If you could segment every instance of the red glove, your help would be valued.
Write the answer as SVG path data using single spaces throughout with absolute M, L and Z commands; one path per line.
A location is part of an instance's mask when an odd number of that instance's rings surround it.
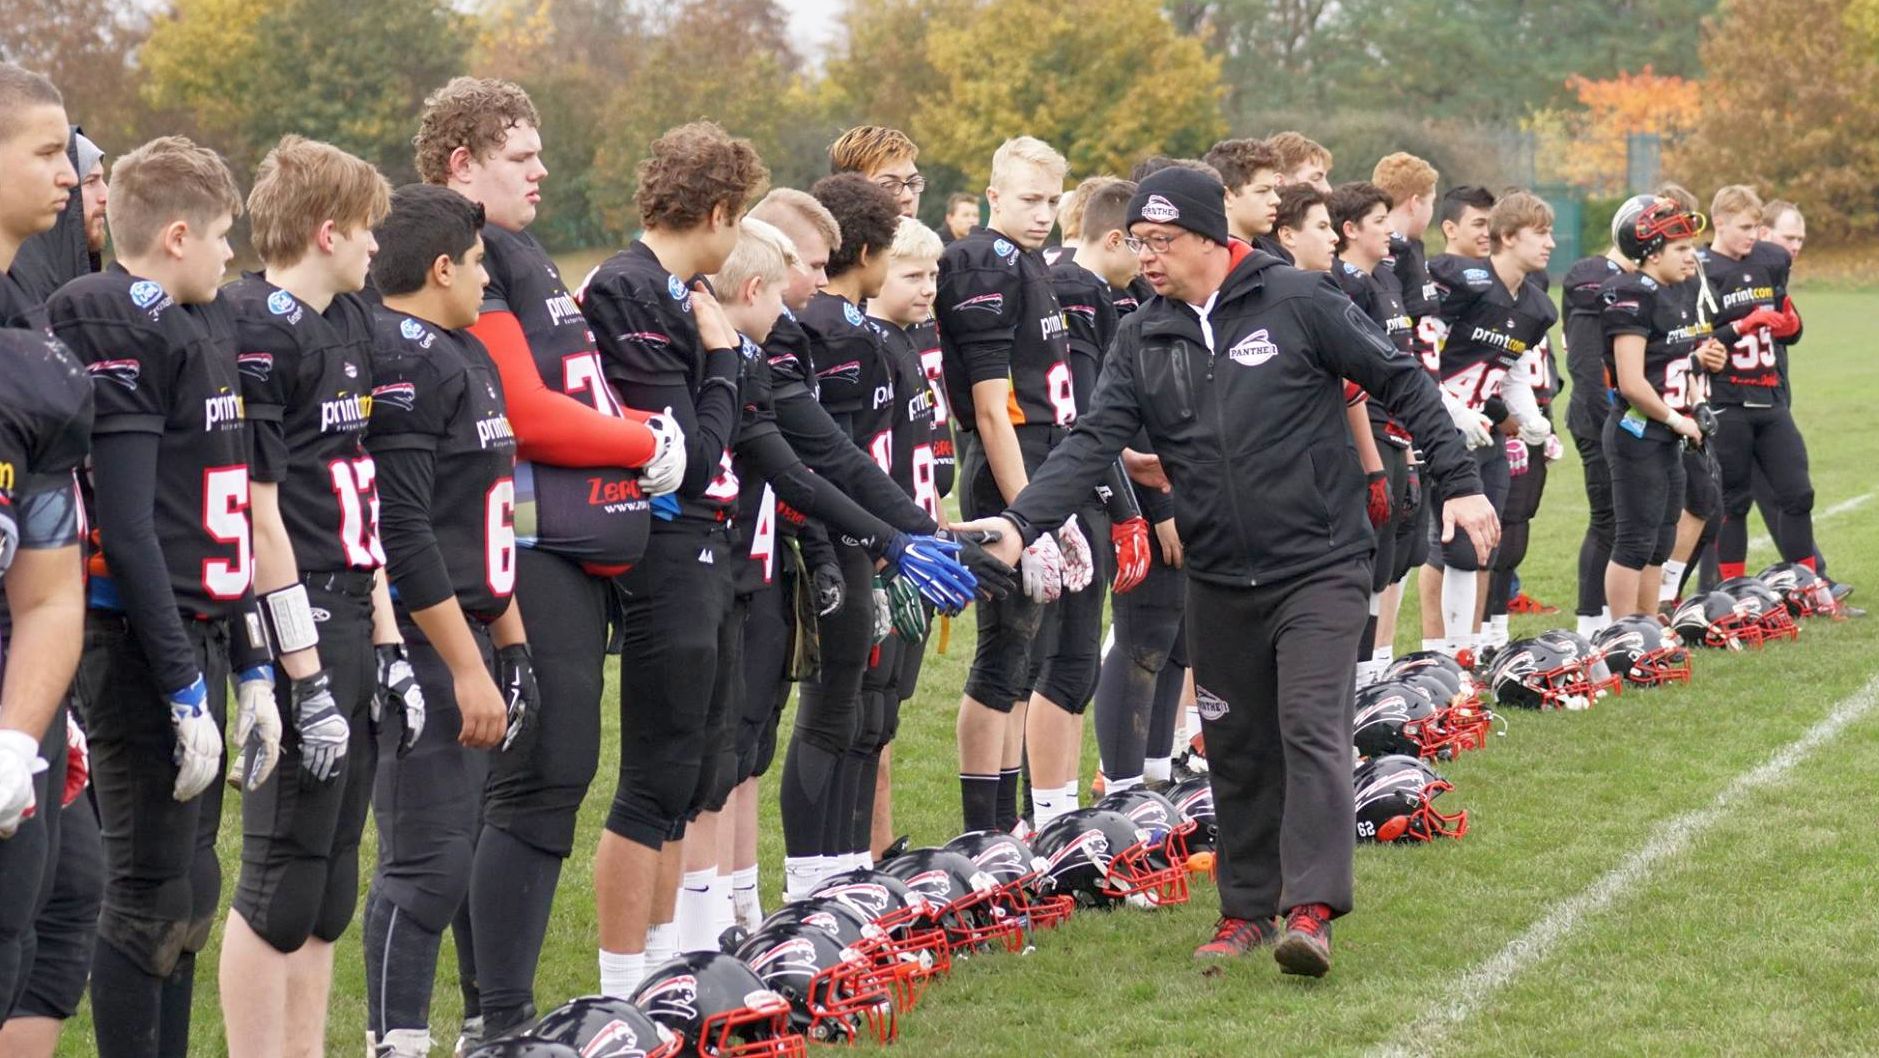
M 1779 311 L 1770 307 L 1758 307 L 1732 325 L 1738 336 L 1745 336 L 1761 329 L 1766 328 L 1772 332 L 1785 325 L 1785 319 Z
M 1799 333 L 1802 327 L 1802 321 L 1790 297 L 1784 295 L 1779 312 L 1780 323 L 1770 327 L 1771 332 L 1776 339 L 1786 341 Z
M 1145 579 L 1150 563 L 1150 534 L 1148 524 L 1144 517 L 1135 517 L 1111 524 L 1111 534 L 1116 560 L 1116 571 L 1112 590 L 1117 594 L 1125 593 L 1136 587 Z
M 1367 487 L 1367 518 L 1374 529 L 1380 529 L 1390 520 L 1393 506 L 1387 473 L 1381 470 L 1369 472 L 1366 479 Z
M 83 792 L 89 780 L 89 750 L 87 737 L 68 711 L 67 718 L 67 769 L 61 804 L 69 807 Z

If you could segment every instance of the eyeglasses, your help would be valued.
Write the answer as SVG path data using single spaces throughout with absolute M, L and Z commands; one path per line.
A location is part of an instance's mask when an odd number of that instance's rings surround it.
M 1142 238 L 1130 236 L 1124 238 L 1124 245 L 1132 254 L 1140 255 L 1147 249 L 1157 255 L 1166 253 L 1178 238 L 1192 233 L 1184 230 L 1171 234 L 1152 234 Z
M 890 176 L 876 179 L 874 182 L 885 191 L 897 195 L 903 191 L 916 195 L 922 194 L 926 188 L 927 183 L 923 176 L 917 174 L 903 181 Z

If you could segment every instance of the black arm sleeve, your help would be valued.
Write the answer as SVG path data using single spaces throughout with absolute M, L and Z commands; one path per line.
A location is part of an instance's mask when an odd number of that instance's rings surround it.
M 381 537 L 387 561 L 387 574 L 407 610 L 421 610 L 453 598 L 454 588 L 431 525 L 430 508 L 435 468 L 435 454 L 427 449 L 415 447 L 377 448 L 373 452 L 378 474 Z
M 736 350 L 723 349 L 707 351 L 705 379 L 695 394 L 682 386 L 658 386 L 656 396 L 675 409 L 681 401 L 692 404 L 694 425 L 685 438 L 688 461 L 681 491 L 694 496 L 702 493 L 719 474 L 722 454 L 730 445 L 742 411 L 737 384 L 738 354 Z
M 840 429 L 802 383 L 782 383 L 774 394 L 777 424 L 790 447 L 810 469 L 828 479 L 860 505 L 895 528 L 909 533 L 930 533 L 935 529 L 932 519 Z
M 812 571 L 819 566 L 832 565 L 839 565 L 839 560 L 827 531 L 820 522 L 813 519 L 807 519 L 798 530 L 798 539 L 806 566 Z
M 119 598 L 158 684 L 166 693 L 183 689 L 200 676 L 170 582 L 169 571 L 157 537 L 154 516 L 158 476 L 159 434 L 138 431 L 98 433 L 94 438 L 94 480 L 98 530 Z
M 1112 465 L 1096 488 L 1096 495 L 1103 505 L 1112 523 L 1119 523 L 1130 519 L 1143 517 L 1143 512 L 1136 500 L 1135 492 L 1119 457 Z
M 839 490 L 810 471 L 779 433 L 771 430 L 761 430 L 748 438 L 740 439 L 737 452 L 750 468 L 769 482 L 780 500 L 812 518 L 822 520 L 861 542 L 862 546 L 877 556 L 896 530 L 864 509 Z

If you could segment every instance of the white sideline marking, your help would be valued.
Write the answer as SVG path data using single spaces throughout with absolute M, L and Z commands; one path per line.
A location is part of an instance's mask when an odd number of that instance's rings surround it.
M 1410 1058 L 1436 1055 L 1448 1032 L 1475 1015 L 1515 978 L 1545 959 L 1589 918 L 1600 913 L 1641 884 L 1661 862 L 1682 853 L 1696 837 L 1719 822 L 1734 803 L 1759 790 L 1778 783 L 1801 762 L 1879 705 L 1879 675 L 1874 676 L 1860 689 L 1837 705 L 1828 716 L 1755 768 L 1736 777 L 1709 804 L 1658 824 L 1647 841 L 1587 888 L 1559 904 L 1488 959 L 1448 982 L 1433 994 L 1456 997 L 1438 1005 L 1408 1027 L 1396 1040 L 1380 1044 L 1366 1052 L 1372 1058 Z
M 1868 492 L 1850 498 L 1815 513 L 1814 518 L 1816 522 L 1856 510 L 1874 498 L 1874 493 Z M 1760 534 L 1751 538 L 1748 545 L 1750 551 L 1759 551 L 1773 546 L 1773 541 L 1768 535 Z

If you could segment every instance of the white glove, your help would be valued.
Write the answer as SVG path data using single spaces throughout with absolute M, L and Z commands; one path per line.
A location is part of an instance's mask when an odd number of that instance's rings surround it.
M 1518 438 L 1525 444 L 1531 446 L 1544 446 L 1553 436 L 1552 424 L 1542 416 L 1519 423 Z
M 9 729 L 0 731 L 0 839 L 11 838 L 24 820 L 37 809 L 32 777 L 47 768 L 46 763 L 38 757 L 39 743 L 25 732 Z
M 324 670 L 309 677 L 292 682 L 291 696 L 300 746 L 301 767 L 315 780 L 324 783 L 336 777 L 347 753 L 350 735 L 350 724 L 339 711 L 330 689 L 330 677 Z
M 644 425 L 655 434 L 656 447 L 654 455 L 639 468 L 638 480 L 643 490 L 650 495 L 663 495 L 676 491 L 682 482 L 687 466 L 683 432 L 669 406 L 662 413 L 648 416 Z
M 268 665 L 242 670 L 236 685 L 237 707 L 235 741 L 239 748 L 235 766 L 228 770 L 229 785 L 256 790 L 270 777 L 278 762 L 282 732 L 282 722 L 274 697 L 274 674 Z
M 1562 457 L 1564 453 L 1563 444 L 1556 433 L 1549 433 L 1544 443 L 1544 457 L 1546 462 L 1550 463 L 1556 461 Z
M 1042 533 L 1021 555 L 1021 568 L 1025 592 L 1035 602 L 1043 604 L 1055 601 L 1062 592 L 1064 577 L 1064 560 L 1055 538 L 1050 533 Z
M 1087 540 L 1074 514 L 1064 524 L 1057 534 L 1063 559 L 1063 588 L 1069 592 L 1079 592 L 1090 586 L 1094 577 L 1093 557 Z
M 192 684 L 166 696 L 175 742 L 172 759 L 178 771 L 173 790 L 174 800 L 186 802 L 203 793 L 214 780 L 223 752 L 222 734 L 208 708 L 206 683 L 199 674 Z
M 1457 429 L 1462 433 L 1467 447 L 1473 449 L 1485 447 L 1493 443 L 1491 421 L 1485 415 L 1470 408 L 1450 394 L 1444 392 L 1444 403 Z
M 888 590 L 880 579 L 876 578 L 873 582 L 871 593 L 871 601 L 873 609 L 872 636 L 872 644 L 877 645 L 885 641 L 893 631 L 890 599 Z

